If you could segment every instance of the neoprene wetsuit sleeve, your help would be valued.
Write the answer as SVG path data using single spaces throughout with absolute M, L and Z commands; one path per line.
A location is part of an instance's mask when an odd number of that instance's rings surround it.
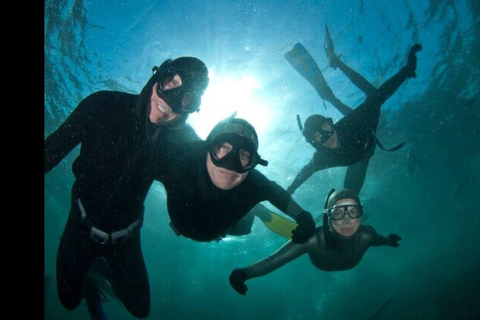
M 248 267 L 244 268 L 246 275 L 247 279 L 249 279 L 265 275 L 271 272 L 296 259 L 304 254 L 309 252 L 310 250 L 314 250 L 317 245 L 316 234 L 306 242 L 302 244 L 298 244 L 291 241 L 288 242 L 274 253 Z
M 388 238 L 378 234 L 374 228 L 370 226 L 366 226 L 366 230 L 368 230 L 368 233 L 371 238 L 370 245 L 373 246 L 380 246 L 391 245 L 391 240 Z
M 276 183 L 268 179 L 260 173 L 259 177 L 260 185 L 259 191 L 260 190 L 264 192 L 263 198 L 268 201 L 278 209 L 284 213 L 295 219 L 300 213 L 306 211 L 298 205 L 287 191 L 281 187 Z
M 58 164 L 66 155 L 80 143 L 87 130 L 91 116 L 89 111 L 95 100 L 96 94 L 93 94 L 83 100 L 75 109 L 60 127 L 50 135 L 47 138 L 44 142 L 44 152 L 45 157 L 44 166 L 44 173 L 46 174 Z
M 292 183 L 287 189 L 288 194 L 293 194 L 296 190 L 299 187 L 314 173 L 320 169 L 315 165 L 314 159 L 312 159 L 308 164 L 304 166 L 298 174 Z

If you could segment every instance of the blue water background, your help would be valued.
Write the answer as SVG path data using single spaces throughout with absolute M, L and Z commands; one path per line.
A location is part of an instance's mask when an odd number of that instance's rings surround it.
M 475 0 L 441 1 L 365 1 L 347 0 L 325 1 L 219 1 L 178 0 L 174 1 L 45 1 L 45 138 L 57 128 L 84 97 L 98 90 L 116 90 L 138 93 L 151 75 L 151 68 L 169 58 L 196 56 L 208 65 L 211 81 L 199 113 L 191 115 L 189 121 L 203 139 L 216 122 L 234 111 L 254 124 L 258 131 L 260 143 L 259 153 L 271 163 L 262 172 L 285 188 L 313 155 L 313 148 L 305 142 L 296 125 L 296 113 L 305 119 L 311 114 L 320 113 L 338 121 L 342 115 L 327 103 L 325 108 L 317 93 L 282 57 L 297 42 L 304 44 L 317 61 L 334 92 L 346 104 L 355 108 L 365 97 L 340 71 L 329 68 L 324 49 L 324 23 L 328 22 L 337 52 L 345 62 L 378 87 L 405 64 L 407 51 L 413 43 L 422 43 L 423 49 L 418 55 L 417 78 L 408 80 L 383 106 L 378 135 L 387 147 L 407 140 L 407 146 L 396 152 L 375 151 L 361 195 L 368 217 L 365 222 L 382 234 L 397 233 L 403 237 L 399 248 L 382 247 L 370 249 L 357 267 L 348 271 L 327 273 L 314 268 L 306 255 L 265 277 L 249 280 L 248 296 L 240 296 L 229 287 L 228 276 L 233 268 L 248 265 L 272 253 L 286 241 L 256 221 L 251 235 L 215 243 L 198 243 L 175 236 L 169 227 L 163 186 L 156 181 L 147 196 L 145 222 L 142 232 L 143 250 L 151 285 L 151 319 L 364 319 L 389 297 L 394 297 L 382 319 L 480 319 L 480 212 L 479 208 L 480 190 L 480 2 Z M 45 276 L 55 278 L 55 256 L 70 207 L 70 191 L 73 180 L 71 165 L 78 152 L 78 147 L 45 177 L 45 245 L 44 260 Z M 331 187 L 341 187 L 346 168 L 333 168 L 313 175 L 294 195 L 296 200 L 315 215 L 320 213 L 324 197 Z M 55 293 L 55 279 L 46 294 L 45 319 L 89 319 L 85 304 L 71 312 L 63 309 Z M 135 319 L 121 306 L 112 300 L 104 305 L 109 319 Z M 408 170 L 407 153 L 413 150 L 423 164 L 413 173 Z

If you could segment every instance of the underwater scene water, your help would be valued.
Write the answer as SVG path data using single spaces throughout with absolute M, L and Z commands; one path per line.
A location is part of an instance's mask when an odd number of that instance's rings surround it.
M 438 1 L 360 1 L 352 0 L 318 1 L 181 0 L 173 1 L 62 1 L 46 0 L 45 5 L 45 91 L 44 130 L 45 138 L 56 130 L 82 99 L 99 89 L 138 93 L 151 75 L 151 68 L 169 58 L 192 56 L 202 59 L 209 68 L 210 83 L 203 98 L 200 112 L 192 114 L 188 121 L 203 139 L 215 124 L 235 111 L 254 125 L 259 135 L 259 153 L 270 165 L 256 168 L 286 189 L 299 171 L 312 157 L 314 150 L 305 140 L 297 127 L 296 114 L 304 119 L 317 112 L 337 121 L 343 117 L 331 104 L 323 102 L 313 88 L 285 61 L 284 54 L 300 41 L 316 60 L 332 90 L 347 106 L 356 107 L 365 97 L 340 71 L 329 68 L 324 48 L 326 22 L 330 30 L 336 50 L 344 62 L 378 86 L 404 66 L 409 48 L 415 43 L 421 43 L 424 49 L 418 53 L 417 77 L 407 80 L 383 106 L 377 135 L 384 145 L 393 146 L 405 140 L 407 145 L 394 153 L 377 148 L 360 195 L 365 209 L 364 224 L 374 226 L 381 235 L 396 233 L 402 237 L 399 248 L 375 247 L 368 250 L 359 265 L 348 271 L 325 272 L 315 268 L 306 255 L 265 276 L 249 280 L 247 296 L 238 295 L 229 285 L 228 276 L 234 268 L 247 266 L 274 252 L 287 241 L 256 220 L 249 236 L 229 237 L 219 242 L 200 243 L 175 235 L 169 226 L 164 188 L 158 181 L 153 184 L 147 197 L 142 246 L 151 288 L 151 309 L 149 319 L 326 319 L 366 319 L 385 302 L 390 301 L 379 319 L 480 319 L 480 209 L 480 76 L 480 0 Z M 55 260 L 60 238 L 70 209 L 70 193 L 74 177 L 70 168 L 79 151 L 77 147 L 45 177 L 44 231 L 45 319 L 90 319 L 85 302 L 71 312 L 63 308 L 56 293 Z M 345 166 L 317 172 L 294 193 L 293 198 L 316 217 L 321 213 L 325 196 L 332 187 L 342 188 Z M 136 319 L 121 305 L 112 298 L 103 305 L 108 319 Z M 418 161 L 412 163 L 412 153 Z

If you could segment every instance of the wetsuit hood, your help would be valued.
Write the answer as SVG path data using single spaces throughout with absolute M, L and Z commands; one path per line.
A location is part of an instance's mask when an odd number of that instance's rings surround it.
M 208 74 L 208 70 L 205 64 L 199 59 L 192 57 L 181 57 L 174 60 L 169 59 L 164 61 L 159 67 L 155 66 L 152 69 L 153 74 L 147 82 L 141 91 L 136 105 L 138 114 L 146 114 L 152 93 L 154 85 L 165 72 L 173 72 L 179 74 L 183 83 L 184 90 L 189 91 L 193 91 L 197 93 L 199 99 L 200 99 L 207 87 L 209 82 Z M 181 113 L 178 117 L 183 124 L 188 119 L 188 113 Z M 198 107 L 200 102 L 199 100 Z
M 206 140 L 211 160 L 215 166 L 225 168 L 239 173 L 243 173 L 253 169 L 258 164 L 265 166 L 269 163 L 261 158 L 257 152 L 258 150 L 258 136 L 253 126 L 247 121 L 243 119 L 237 118 L 233 115 L 219 122 L 211 131 Z M 218 159 L 215 153 L 215 148 L 227 141 L 233 148 L 229 153 L 220 159 Z M 242 166 L 240 159 L 240 154 L 241 150 L 248 150 L 250 157 L 248 164 L 246 166 Z
M 332 189 L 335 190 L 327 197 L 325 209 L 332 208 L 335 203 L 340 200 L 345 199 L 352 199 L 356 201 L 361 206 L 361 202 L 356 192 L 353 191 L 349 189 L 342 189 L 336 190 Z
M 317 142 L 314 138 L 314 134 L 319 131 L 325 137 L 325 141 L 329 139 L 332 135 L 334 131 L 326 131 L 322 130 L 323 123 L 330 122 L 332 127 L 335 127 L 331 118 L 327 118 L 319 114 L 315 114 L 308 117 L 306 121 L 304 126 L 302 126 L 300 117 L 301 116 L 297 115 L 297 123 L 301 132 L 304 136 L 306 141 L 316 148 L 321 147 L 323 142 Z

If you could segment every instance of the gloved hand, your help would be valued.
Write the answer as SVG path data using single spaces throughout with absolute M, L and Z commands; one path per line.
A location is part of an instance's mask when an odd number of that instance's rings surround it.
M 315 232 L 315 223 L 310 212 L 304 211 L 299 214 L 295 219 L 298 225 L 296 229 L 292 231 L 292 241 L 300 244 L 306 242 Z
M 240 294 L 245 295 L 248 288 L 245 284 L 245 282 L 247 278 L 245 270 L 241 268 L 237 268 L 232 271 L 229 277 L 229 280 L 230 284 L 236 292 Z
M 399 246 L 398 241 L 402 240 L 401 239 L 401 237 L 399 235 L 395 234 L 390 234 L 387 238 L 391 241 L 390 246 L 394 247 L 398 247 Z

